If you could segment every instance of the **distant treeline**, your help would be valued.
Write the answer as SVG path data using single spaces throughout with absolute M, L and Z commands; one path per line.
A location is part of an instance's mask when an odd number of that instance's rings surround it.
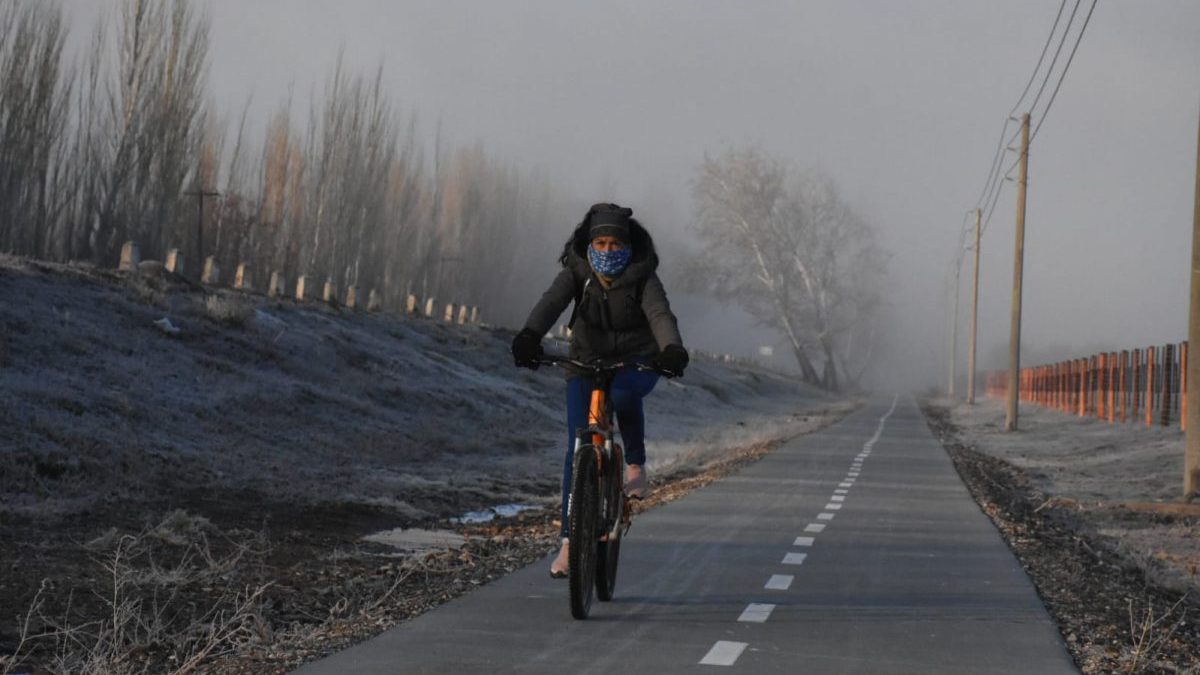
M 530 248 L 508 245 L 512 240 L 543 241 L 550 228 L 565 232 L 576 213 L 545 178 L 535 178 L 487 154 L 482 146 L 446 147 L 439 132 L 431 150 L 419 141 L 414 118 L 402 114 L 382 87 L 382 71 L 366 76 L 347 72 L 340 57 L 304 116 L 294 114 L 292 100 L 281 103 L 261 135 L 248 130 L 246 109 L 233 125 L 211 103 L 206 88 L 209 42 L 209 19 L 186 0 L 119 0 L 119 16 L 103 18 L 78 58 L 64 57 L 67 33 L 62 6 L 55 0 L 0 2 L 0 251 L 48 259 L 115 263 L 124 240 L 137 241 L 145 258 L 161 257 L 168 248 L 180 248 L 192 271 L 198 270 L 198 192 L 219 192 L 204 202 L 203 255 L 214 255 L 224 270 L 246 261 L 259 288 L 273 269 L 293 280 L 299 273 L 382 290 L 386 303 L 398 303 L 406 291 L 485 307 L 491 316 L 515 311 L 506 293 Z M 549 261 L 549 249 L 539 244 L 535 252 Z

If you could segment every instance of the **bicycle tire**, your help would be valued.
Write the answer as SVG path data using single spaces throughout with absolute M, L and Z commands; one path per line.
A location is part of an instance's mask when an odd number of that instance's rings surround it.
M 605 462 L 603 488 L 605 495 L 605 506 L 604 521 L 609 530 L 607 539 L 598 542 L 597 547 L 596 592 L 598 600 L 605 602 L 610 601 L 614 595 L 623 529 L 621 525 L 622 512 L 624 507 L 623 483 L 621 473 L 623 462 L 620 455 L 620 449 L 618 445 L 614 457 Z
M 594 446 L 582 445 L 575 452 L 569 514 L 569 552 L 568 556 L 569 572 L 568 580 L 571 612 L 575 619 L 586 619 L 590 611 L 596 577 L 600 497 Z

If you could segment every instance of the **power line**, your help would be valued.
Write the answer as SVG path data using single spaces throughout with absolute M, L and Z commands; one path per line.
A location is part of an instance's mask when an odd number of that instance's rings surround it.
M 1082 0 L 1076 0 L 1063 33 L 1042 83 L 1029 109 L 1032 110 L 1036 108 L 1039 101 L 1052 74 L 1068 35 L 1080 4 Z
M 1083 38 L 1093 12 L 1097 4 L 1098 0 L 1093 0 L 1092 4 L 1084 21 L 1063 70 L 1046 106 L 1039 118 L 1039 120 L 1031 135 L 1030 141 L 1032 142 L 1041 126 L 1044 122 L 1070 67 L 1076 52 Z
M 1007 115 L 1011 118 L 1027 94 L 1040 69 L 1056 30 L 1066 4 L 1066 0 L 1061 0 L 1060 5 L 1050 32 L 1044 45 L 1035 68 L 1019 98 Z
M 1019 131 L 1006 141 L 1003 139 L 1008 127 L 1012 120 L 1012 116 L 1026 97 L 1044 62 L 1044 58 L 1055 35 L 1067 0 L 1061 0 L 1056 16 L 1042 49 L 1037 62 L 1020 96 L 1014 104 L 1007 116 L 999 136 L 997 145 L 984 185 L 976 202 L 976 208 L 980 208 L 987 203 L 987 195 L 993 187 L 993 182 L 997 177 L 996 173 L 1001 163 L 1001 155 L 1004 148 L 1012 143 Z

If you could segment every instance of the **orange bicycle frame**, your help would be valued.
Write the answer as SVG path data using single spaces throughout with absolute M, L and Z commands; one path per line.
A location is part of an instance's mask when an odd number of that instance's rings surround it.
M 590 424 L 599 429 L 607 431 L 609 422 L 605 413 L 606 402 L 605 397 L 605 391 L 600 388 L 594 388 L 592 393 L 588 419 Z M 604 447 L 605 439 L 601 434 L 595 433 L 592 438 L 593 447 L 597 450 L 596 456 L 598 465 L 600 461 L 600 448 Z

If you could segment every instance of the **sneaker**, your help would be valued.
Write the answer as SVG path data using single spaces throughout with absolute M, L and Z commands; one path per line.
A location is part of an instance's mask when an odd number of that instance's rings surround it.
M 625 475 L 625 491 L 628 496 L 635 499 L 644 499 L 649 495 L 650 491 L 646 471 L 642 465 L 627 465 Z
M 563 538 L 560 550 L 554 561 L 552 563 L 550 569 L 550 577 L 557 579 L 567 579 L 569 567 L 568 554 L 569 548 L 568 539 Z

